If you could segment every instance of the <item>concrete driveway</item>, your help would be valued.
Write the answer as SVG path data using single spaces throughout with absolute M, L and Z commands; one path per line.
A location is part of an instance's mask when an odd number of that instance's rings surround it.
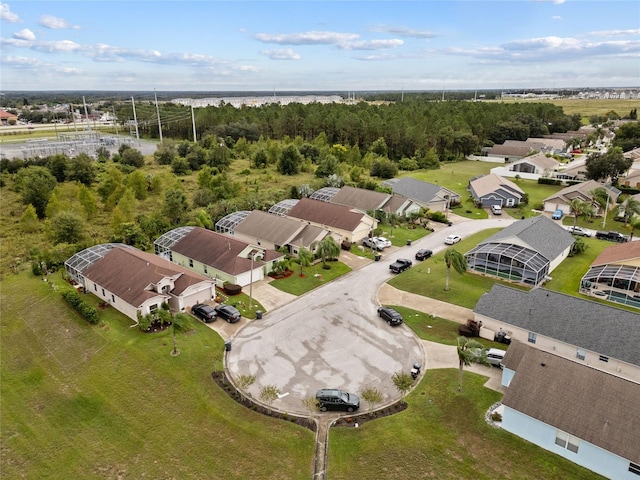
M 303 414 L 310 414 L 303 401 L 312 397 L 319 388 L 339 388 L 358 394 L 368 387 L 377 389 L 383 397 L 382 405 L 398 400 L 400 396 L 391 379 L 395 372 L 409 372 L 413 362 L 419 362 L 428 368 L 432 368 L 425 352 L 425 344 L 406 326 L 390 327 L 377 316 L 378 288 L 390 278 L 389 265 L 398 257 L 411 257 L 419 248 L 428 248 L 436 252 L 445 248 L 443 241 L 448 234 L 453 233 L 465 236 L 487 228 L 503 227 L 514 221 L 505 218 L 464 222 L 441 229 L 407 247 L 395 247 L 378 262 L 371 262 L 334 281 L 279 306 L 265 314 L 262 320 L 247 322 L 233 337 L 231 350 L 225 357 L 227 372 L 235 380 L 241 375 L 252 375 L 256 380 L 246 391 L 256 399 L 260 399 L 260 391 L 266 386 L 276 386 L 280 391 L 280 397 L 271 405 L 279 410 Z M 268 305 L 270 288 L 267 284 L 262 290 L 254 288 L 254 296 L 264 305 Z M 445 364 L 456 369 L 457 361 L 448 350 Z M 368 406 L 363 402 L 363 411 Z

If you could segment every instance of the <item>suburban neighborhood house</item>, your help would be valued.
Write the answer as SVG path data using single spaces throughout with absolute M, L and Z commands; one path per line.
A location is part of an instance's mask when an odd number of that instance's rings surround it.
M 514 183 L 495 174 L 489 174 L 476 177 L 470 180 L 468 188 L 475 203 L 482 207 L 490 207 L 494 205 L 502 207 L 514 207 L 520 204 L 525 196 L 525 192 Z
M 18 116 L 16 115 L 3 110 L 0 110 L 0 125 L 16 125 L 18 121 Z
M 393 213 L 398 215 L 404 217 L 412 213 L 418 213 L 421 208 L 420 204 L 408 198 L 398 195 L 381 192 L 348 186 L 344 186 L 337 191 L 328 201 L 334 204 L 341 205 L 357 209 L 365 213 L 377 211 L 381 211 L 387 214 Z M 315 194 L 326 189 L 321 189 L 316 192 L 309 198 L 314 198 Z
M 184 311 L 195 304 L 211 300 L 215 295 L 215 282 L 208 278 L 158 256 L 122 244 L 104 244 L 91 247 L 75 254 L 65 263 L 65 267 L 70 276 L 82 286 L 87 293 L 92 293 L 137 323 L 138 312 L 143 316 L 157 310 L 165 301 L 169 306 L 171 311 L 176 312 Z
M 541 447 L 611 479 L 637 479 L 640 473 L 640 384 L 618 376 L 563 357 L 551 351 L 545 351 L 517 341 L 509 346 L 503 361 L 504 366 L 502 383 L 507 389 L 502 401 L 503 409 L 501 427 Z
M 302 198 L 287 212 L 286 217 L 301 220 L 309 222 L 309 224 L 328 229 L 334 237 L 354 243 L 356 243 L 367 237 L 378 226 L 378 221 L 374 218 L 356 209 L 307 198 Z
M 594 260 L 586 274 L 581 278 L 580 293 L 635 307 L 640 309 L 640 242 L 635 241 L 623 244 L 609 246 Z
M 380 186 L 390 187 L 394 194 L 400 195 L 414 201 L 424 208 L 433 211 L 447 212 L 450 206 L 460 203 L 461 199 L 459 194 L 442 186 L 407 177 L 395 178 L 382 182 Z
M 540 215 L 515 222 L 482 242 L 465 254 L 469 269 L 484 274 L 495 276 L 524 284 L 537 286 L 544 282 L 548 276 L 568 255 L 575 240 L 571 234 L 559 225 L 545 216 Z
M 603 215 L 603 210 L 598 203 L 594 201 L 594 197 L 592 192 L 598 188 L 605 188 L 609 195 L 609 210 L 614 206 L 621 191 L 612 186 L 599 183 L 593 180 L 590 180 L 585 182 L 572 185 L 567 187 L 544 199 L 543 204 L 543 210 L 546 212 L 553 212 L 558 209 L 563 211 L 564 214 L 571 214 L 571 203 L 574 199 L 578 199 L 584 202 L 591 202 L 596 209 L 596 215 Z
M 216 223 L 215 228 L 217 232 L 233 236 L 238 240 L 260 246 L 264 248 L 278 251 L 283 247 L 288 247 L 289 251 L 296 250 L 301 246 L 311 251 L 313 243 L 321 241 L 331 233 L 325 228 L 316 226 L 303 221 L 272 214 L 258 210 L 254 210 L 241 217 L 237 212 L 225 216 Z
M 250 244 L 222 234 L 198 227 L 179 227 L 159 237 L 154 243 L 154 247 L 156 254 L 192 271 L 214 280 L 220 287 L 225 282 L 244 286 L 263 279 L 268 272 L 272 270 L 273 262 L 284 258 L 284 254 L 258 245 Z
M 559 169 L 560 162 L 552 157 L 548 157 L 545 153 L 537 153 L 513 162 L 506 166 L 500 166 L 491 169 L 491 173 L 505 177 L 513 177 L 518 176 L 525 179 L 531 179 L 536 180 L 542 177 L 552 177 L 554 173 Z

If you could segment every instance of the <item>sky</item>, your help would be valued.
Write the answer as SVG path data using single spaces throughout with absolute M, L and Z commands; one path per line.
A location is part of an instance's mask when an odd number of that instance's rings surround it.
M 597 0 L 337 1 L 116 1 L 18 1 L 0 3 L 0 91 L 23 90 L 226 91 L 315 91 L 529 89 L 640 87 L 640 2 L 636 0 Z

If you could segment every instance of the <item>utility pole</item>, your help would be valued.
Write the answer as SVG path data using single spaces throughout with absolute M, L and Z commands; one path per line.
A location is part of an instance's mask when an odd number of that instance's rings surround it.
M 192 124 L 193 128 L 193 134 L 194 144 L 197 140 L 196 137 L 196 130 L 194 112 L 194 108 L 192 104 L 191 107 Z
M 133 110 L 135 128 L 136 138 L 139 143 L 139 134 L 137 118 L 135 106 L 134 97 L 132 96 L 131 98 Z
M 157 114 L 158 125 L 159 131 L 159 136 L 160 142 L 162 145 L 163 141 L 162 132 L 160 115 L 157 98 L 157 93 L 155 89 L 154 90 L 155 102 Z

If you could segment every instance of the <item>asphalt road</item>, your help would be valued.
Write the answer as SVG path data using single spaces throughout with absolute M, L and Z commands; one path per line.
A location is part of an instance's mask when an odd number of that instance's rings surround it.
M 422 342 L 406 325 L 392 328 L 377 316 L 377 291 L 380 285 L 390 278 L 389 265 L 398 257 L 412 257 L 418 248 L 428 248 L 436 252 L 446 248 L 442 240 L 449 234 L 454 233 L 465 237 L 483 229 L 508 226 L 514 219 L 497 219 L 466 221 L 436 232 L 383 258 L 312 291 L 271 312 L 262 319 L 248 323 L 233 339 L 231 349 L 226 356 L 226 367 L 232 378 L 238 379 L 240 375 L 253 375 L 256 381 L 246 390 L 255 398 L 260 399 L 260 392 L 264 386 L 275 386 L 281 391 L 280 397 L 271 404 L 274 408 L 293 413 L 310 414 L 303 401 L 314 396 L 318 388 L 338 388 L 358 394 L 368 387 L 378 389 L 383 399 L 379 406 L 396 401 L 400 396 L 391 379 L 395 372 L 409 372 L 412 364 L 418 362 L 429 368 Z M 361 402 L 361 411 L 370 407 L 365 402 Z

